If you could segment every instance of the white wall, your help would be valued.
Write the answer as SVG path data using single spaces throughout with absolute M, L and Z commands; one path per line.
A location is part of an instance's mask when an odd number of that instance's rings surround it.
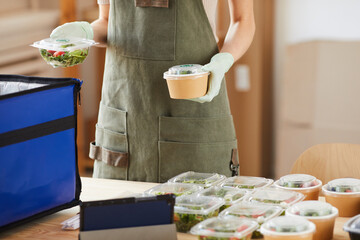
M 275 133 L 274 149 L 277 149 L 276 145 L 279 141 L 277 132 L 278 133 L 280 126 L 280 103 L 282 95 L 282 88 L 281 83 L 282 79 L 283 67 L 285 60 L 285 49 L 287 45 L 304 41 L 319 40 L 360 40 L 360 0 L 275 0 L 275 25 L 274 82 L 274 101 L 275 117 L 274 121 Z M 275 152 L 275 162 L 277 157 Z

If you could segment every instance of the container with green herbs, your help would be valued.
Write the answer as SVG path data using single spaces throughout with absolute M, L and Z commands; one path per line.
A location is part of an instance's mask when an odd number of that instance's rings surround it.
M 214 186 L 203 190 L 198 193 L 201 196 L 211 196 L 223 198 L 225 200 L 225 204 L 220 208 L 220 212 L 236 203 L 240 202 L 243 198 L 248 192 L 247 190 L 227 187 Z
M 253 231 L 258 228 L 258 224 L 254 221 L 247 219 L 241 219 L 231 216 L 227 216 L 222 218 L 218 217 L 211 218 L 204 221 L 196 225 L 191 229 L 190 233 L 194 235 L 198 235 L 198 240 L 250 240 Z
M 83 63 L 88 55 L 90 46 L 97 44 L 92 40 L 75 38 L 61 39 L 56 39 L 48 38 L 40 41 L 34 42 L 31 46 L 38 48 L 42 57 L 47 63 L 55 68 L 60 67 L 70 67 L 79 64 Z
M 221 212 L 220 217 L 227 216 L 234 216 L 240 218 L 247 218 L 251 220 L 256 221 L 260 225 L 269 220 L 280 215 L 283 211 L 282 207 L 263 204 L 251 203 L 245 202 L 241 202 L 236 204 Z M 254 239 L 263 237 L 259 230 L 257 230 L 253 232 L 252 237 Z
M 221 186 L 227 187 L 231 187 L 243 189 L 253 190 L 259 188 L 264 188 L 269 186 L 274 182 L 272 181 L 274 180 L 261 177 L 243 176 L 236 176 L 226 179 L 222 184 L 221 182 Z
M 194 193 L 199 192 L 204 189 L 201 186 L 181 183 L 171 183 L 167 182 L 169 183 L 160 184 L 146 191 L 145 192 L 146 195 L 158 195 L 173 194 L 178 197 L 178 196 L 185 195 L 189 195 Z
M 170 179 L 168 182 L 175 182 L 180 183 L 195 184 L 203 187 L 204 188 L 209 188 L 209 187 L 218 185 L 226 179 L 226 177 L 217 173 L 202 173 L 190 171 L 189 171 L 178 175 Z
M 202 221 L 209 218 L 217 216 L 220 208 L 226 202 L 222 198 L 206 196 L 199 196 L 195 194 L 190 195 L 184 195 L 176 198 L 176 203 L 174 209 L 174 220 L 178 232 L 188 232 L 193 226 Z

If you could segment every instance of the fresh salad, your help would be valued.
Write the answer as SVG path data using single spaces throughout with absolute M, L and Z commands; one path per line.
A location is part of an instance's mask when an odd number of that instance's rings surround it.
M 178 232 L 182 232 L 186 233 L 186 232 L 190 231 L 190 229 L 198 223 L 203 221 L 206 219 L 217 216 L 219 212 L 219 209 L 218 209 L 204 215 L 202 214 L 179 213 L 174 212 L 174 220 Z M 200 210 L 200 208 L 194 207 L 193 210 Z
M 41 55 L 45 61 L 54 67 L 70 67 L 84 62 L 84 61 L 88 55 L 88 48 L 84 48 L 86 49 L 79 49 L 72 51 L 55 51 L 43 49 L 39 49 Z M 67 44 L 60 47 L 64 48 L 71 47 L 75 44 Z
M 293 188 L 299 188 L 312 187 L 317 185 L 317 184 L 316 180 L 306 184 L 299 182 L 285 182 L 281 185 L 284 187 Z
M 330 215 L 332 213 L 331 210 L 323 210 L 320 215 L 320 212 L 316 210 L 307 209 L 309 210 L 307 210 L 295 212 L 296 215 L 310 217 L 316 217 Z
M 330 191 L 339 192 L 353 192 L 353 188 L 348 186 L 335 186 L 337 187 L 332 187 L 329 189 Z
M 278 232 L 287 233 L 298 232 L 297 227 L 295 226 L 290 226 L 286 227 L 282 226 L 273 226 L 269 228 L 271 231 Z

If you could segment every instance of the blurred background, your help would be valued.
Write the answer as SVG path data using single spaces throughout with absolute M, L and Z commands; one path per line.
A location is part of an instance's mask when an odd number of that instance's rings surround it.
M 254 40 L 249 50 L 232 68 L 227 75 L 227 86 L 238 139 L 241 175 L 263 176 L 277 178 L 289 172 L 294 162 L 307 148 L 320 143 L 360 143 L 360 29 L 359 0 L 254 0 L 257 29 Z M 95 0 L 0 0 L 0 74 L 15 74 L 54 77 L 77 77 L 84 81 L 81 94 L 81 105 L 79 109 L 78 131 L 79 168 L 82 176 L 91 176 L 93 162 L 88 157 L 89 143 L 94 140 L 95 127 L 100 99 L 104 62 L 105 49 L 92 48 L 86 62 L 80 66 L 64 69 L 54 69 L 43 61 L 37 49 L 28 46 L 34 42 L 48 37 L 54 28 L 63 23 L 76 20 L 93 21 L 98 17 L 98 8 Z M 229 21 L 227 0 L 218 0 L 216 22 L 220 46 L 223 40 Z

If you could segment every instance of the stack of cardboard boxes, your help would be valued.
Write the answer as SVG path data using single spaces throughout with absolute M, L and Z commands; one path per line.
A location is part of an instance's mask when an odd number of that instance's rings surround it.
M 288 46 L 283 79 L 279 128 L 277 132 L 276 157 L 276 177 L 289 173 L 294 162 L 306 149 L 314 145 L 324 143 L 354 143 L 360 144 L 360 42 L 344 42 L 314 41 Z

